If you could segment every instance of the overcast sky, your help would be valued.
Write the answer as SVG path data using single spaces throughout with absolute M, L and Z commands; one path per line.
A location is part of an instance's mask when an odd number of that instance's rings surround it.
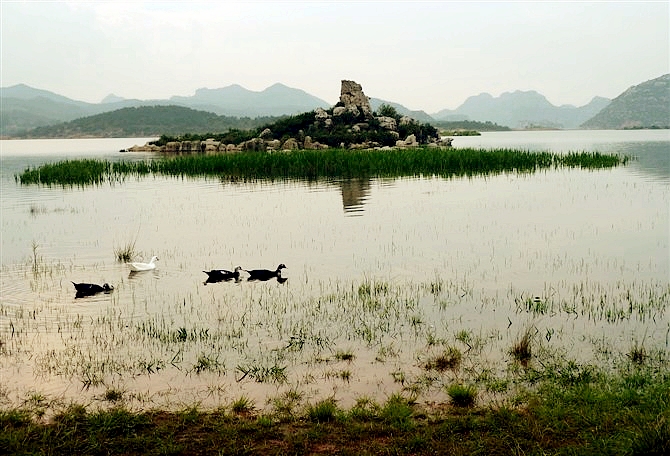
M 517 90 L 535 90 L 546 96 L 550 103 L 583 106 L 595 96 L 614 98 L 629 87 L 670 72 L 670 14 L 668 1 L 648 2 L 417 2 L 312 1 L 174 2 L 91 1 L 83 2 L 16 2 L 1 0 L 1 87 L 22 83 L 79 100 L 98 103 L 111 92 L 124 98 L 155 99 L 192 95 L 199 88 L 218 88 L 236 84 L 258 92 L 277 82 L 308 92 L 332 104 L 338 101 L 341 79 L 351 79 L 361 84 L 366 95 L 432 113 L 445 108 L 455 109 L 470 96 L 485 92 L 494 96 Z

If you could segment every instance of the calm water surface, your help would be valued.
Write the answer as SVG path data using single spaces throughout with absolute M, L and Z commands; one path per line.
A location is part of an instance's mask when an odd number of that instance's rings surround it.
M 422 376 L 421 364 L 441 347 L 461 344 L 471 374 L 484 366 L 503 376 L 509 344 L 529 327 L 546 348 L 588 362 L 603 362 L 602 353 L 622 356 L 638 341 L 655 350 L 668 351 L 670 324 L 667 310 L 670 281 L 670 133 L 663 131 L 582 131 L 486 133 L 479 137 L 456 137 L 453 146 L 618 153 L 636 157 L 628 165 L 601 171 L 570 169 L 459 179 L 411 178 L 404 179 L 230 184 L 214 178 L 183 179 L 151 177 L 84 188 L 21 186 L 13 176 L 27 167 L 68 158 L 148 159 L 148 155 L 117 152 L 147 139 L 1 141 L 2 265 L 0 291 L 0 371 L 4 385 L 0 399 L 15 404 L 34 391 L 60 398 L 99 398 L 106 388 L 117 387 L 142 406 L 199 403 L 214 405 L 231 401 L 244 394 L 263 405 L 266 398 L 294 387 L 313 397 L 335 394 L 343 403 L 364 395 L 382 399 Z M 274 269 L 280 262 L 287 265 L 285 281 L 204 284 L 204 270 L 236 267 Z M 156 271 L 132 275 L 115 258 L 114 249 L 133 241 L 142 258 L 160 257 Z M 90 298 L 75 299 L 72 282 L 112 283 L 116 290 Z M 426 399 L 445 400 L 437 387 L 422 393 Z M 336 352 L 353 352 L 354 361 L 340 361 Z

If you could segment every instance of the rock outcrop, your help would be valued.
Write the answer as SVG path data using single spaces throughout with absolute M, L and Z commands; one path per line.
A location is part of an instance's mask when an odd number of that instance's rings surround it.
M 351 112 L 357 115 L 362 113 L 365 118 L 370 118 L 373 116 L 369 98 L 363 93 L 362 86 L 354 81 L 346 80 L 341 80 L 341 87 L 340 102 L 345 109 L 344 112 Z

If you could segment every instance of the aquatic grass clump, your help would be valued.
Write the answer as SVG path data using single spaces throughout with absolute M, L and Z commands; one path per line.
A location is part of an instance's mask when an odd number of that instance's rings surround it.
M 447 388 L 447 392 L 453 404 L 459 407 L 470 407 L 474 405 L 477 397 L 477 390 L 475 386 L 471 385 L 464 385 L 459 383 L 451 385 Z
M 532 337 L 531 330 L 529 327 L 515 343 L 514 343 L 509 352 L 512 357 L 519 362 L 522 366 L 527 367 L 532 357 Z
M 114 247 L 114 255 L 117 261 L 122 262 L 130 262 L 136 257 L 138 253 L 136 249 L 136 238 L 128 241 L 124 244 L 120 246 Z
M 338 412 L 337 404 L 333 398 L 329 398 L 307 407 L 307 416 L 310 421 L 320 423 L 334 421 Z
M 351 150 L 339 149 L 317 150 L 301 150 L 290 152 L 269 153 L 247 152 L 207 155 L 197 154 L 162 158 L 149 161 L 116 162 L 88 159 L 63 161 L 26 170 L 15 177 L 21 184 L 68 185 L 92 185 L 120 181 L 127 175 L 142 176 L 150 174 L 167 176 L 194 177 L 215 176 L 232 182 L 251 180 L 286 180 L 291 179 L 312 181 L 331 178 L 393 178 L 415 176 L 451 178 L 501 174 L 506 172 L 531 173 L 541 169 L 560 167 L 577 167 L 589 169 L 610 168 L 627 162 L 625 157 L 587 152 L 560 154 L 510 149 L 452 149 L 423 147 L 419 148 L 384 150 Z
M 51 164 L 44 164 L 36 168 L 27 169 L 22 173 L 18 177 L 22 184 L 68 185 L 70 186 L 77 185 L 81 186 L 101 184 L 108 180 L 114 174 L 112 162 L 107 160 L 91 159 L 77 159 L 75 160 L 66 160 Z
M 241 414 L 253 412 L 255 408 L 254 402 L 246 396 L 242 395 L 236 400 L 231 404 L 231 410 L 236 414 Z

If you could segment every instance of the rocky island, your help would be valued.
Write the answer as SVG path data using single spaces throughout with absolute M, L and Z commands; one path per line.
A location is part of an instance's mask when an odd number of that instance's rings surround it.
M 183 138 L 163 136 L 158 140 L 140 146 L 136 145 L 126 150 L 132 152 L 199 153 L 211 153 L 251 151 L 271 152 L 304 149 L 318 150 L 331 148 L 352 149 L 383 149 L 418 147 L 424 145 L 431 147 L 451 147 L 451 138 L 441 138 L 436 128 L 428 124 L 423 124 L 408 116 L 400 116 L 392 106 L 381 105 L 376 113 L 372 111 L 369 99 L 364 93 L 360 84 L 349 80 L 342 80 L 339 102 L 332 108 L 327 110 L 321 108 L 284 119 L 248 132 L 234 131 L 217 135 L 208 134 L 206 138 L 199 138 L 192 135 Z

